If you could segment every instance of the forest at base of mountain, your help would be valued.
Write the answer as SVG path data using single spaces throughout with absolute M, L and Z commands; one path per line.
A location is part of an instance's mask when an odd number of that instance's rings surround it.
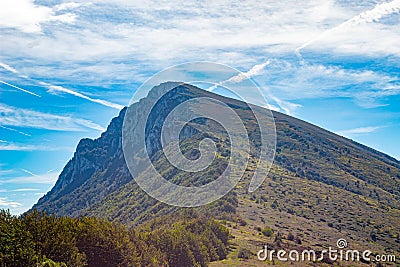
M 206 266 L 211 261 L 224 259 L 227 255 L 228 231 L 221 223 L 194 212 L 187 211 L 175 216 L 165 215 L 133 229 L 127 229 L 124 225 L 93 217 L 81 217 L 77 218 L 65 217 L 58 217 L 35 211 L 19 216 L 14 216 L 5 210 L 0 210 L 0 266 L 5 267 L 38 266 L 70 267 L 97 266 L 105 267 L 119 266 Z

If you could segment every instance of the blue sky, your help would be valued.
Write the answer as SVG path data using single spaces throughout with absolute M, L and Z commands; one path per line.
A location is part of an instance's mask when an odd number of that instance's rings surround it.
M 400 1 L 345 1 L 341 0 L 299 1 L 174 1 L 104 1 L 5 0 L 0 3 L 0 208 L 9 208 L 14 214 L 25 211 L 52 187 L 63 167 L 72 156 L 78 141 L 84 137 L 97 138 L 123 105 L 127 105 L 135 90 L 144 81 L 159 71 L 172 65 L 192 61 L 210 61 L 226 64 L 246 73 L 262 88 L 272 108 L 302 119 L 372 147 L 400 159 L 399 143 L 400 123 Z

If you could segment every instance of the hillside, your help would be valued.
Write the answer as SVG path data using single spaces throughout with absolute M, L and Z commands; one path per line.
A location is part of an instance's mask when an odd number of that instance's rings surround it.
M 219 200 L 204 207 L 195 208 L 209 213 L 226 224 L 233 237 L 227 260 L 214 263 L 223 266 L 257 264 L 255 253 L 266 243 L 274 247 L 307 247 L 319 249 L 335 245 L 338 238 L 345 238 L 352 248 L 369 249 L 377 253 L 394 253 L 400 258 L 400 162 L 382 153 L 298 119 L 273 111 L 277 134 L 277 147 L 275 159 L 271 171 L 261 187 L 252 194 L 247 191 L 250 176 L 254 168 L 255 159 L 247 167 L 245 176 L 231 193 Z M 75 154 L 65 167 L 53 189 L 37 202 L 34 208 L 59 215 L 77 216 L 84 215 L 103 217 L 133 227 L 160 216 L 181 210 L 156 201 L 139 188 L 128 171 L 122 150 L 122 126 L 126 109 L 122 109 L 118 117 L 113 119 L 105 132 L 96 140 L 82 139 L 78 145 Z M 229 157 L 229 141 L 225 132 L 212 122 L 206 120 L 192 122 L 182 136 L 181 147 L 186 155 L 195 157 L 199 141 L 206 137 L 214 140 L 218 147 L 218 156 L 213 164 L 207 169 L 194 175 L 188 175 L 168 165 L 155 140 L 148 141 L 155 144 L 152 148 L 152 158 L 157 168 L 167 175 L 172 182 L 184 185 L 196 185 L 209 183 L 222 172 Z M 154 121 L 149 123 L 155 128 L 159 127 L 160 118 L 165 117 L 172 108 L 182 101 L 201 96 L 208 96 L 226 103 L 235 110 L 246 124 L 246 129 L 253 133 L 250 137 L 252 152 L 257 153 L 257 126 L 246 103 L 213 94 L 189 85 L 180 85 L 156 106 Z M 152 89 L 146 99 L 134 104 L 138 112 L 136 119 L 141 122 L 140 110 L 145 107 L 147 99 L 163 93 L 163 85 Z M 271 228 L 270 236 L 261 235 L 260 229 Z M 248 259 L 238 258 L 242 251 L 249 251 Z M 146 175 L 146 170 L 140 170 L 137 175 Z M 211 126 L 213 134 L 209 134 Z

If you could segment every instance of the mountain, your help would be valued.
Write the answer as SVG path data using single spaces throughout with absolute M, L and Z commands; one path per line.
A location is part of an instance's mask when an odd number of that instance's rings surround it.
M 132 106 L 135 116 L 133 120 L 139 124 L 145 120 L 142 110 L 146 109 L 148 103 L 162 95 L 149 118 L 146 142 L 153 163 L 171 182 L 183 185 L 204 185 L 214 180 L 226 168 L 230 153 L 230 143 L 227 133 L 211 120 L 193 120 L 180 134 L 180 147 L 187 158 L 198 158 L 198 144 L 205 138 L 213 139 L 218 149 L 216 160 L 205 170 L 190 174 L 178 170 L 169 164 L 161 150 L 160 142 L 148 132 L 159 131 L 163 121 L 174 107 L 186 100 L 202 97 L 209 97 L 227 104 L 236 112 L 245 124 L 250 136 L 251 158 L 243 178 L 229 194 L 217 201 L 195 209 L 209 213 L 228 227 L 232 236 L 230 251 L 226 260 L 212 264 L 216 266 L 258 264 L 255 254 L 265 243 L 273 247 L 310 248 L 321 250 L 329 246 L 336 246 L 336 240 L 344 237 L 352 248 L 372 250 L 376 254 L 394 254 L 400 257 L 400 162 L 392 157 L 298 119 L 272 111 L 276 126 L 277 140 L 275 160 L 270 171 L 263 184 L 252 194 L 247 189 L 257 161 L 255 156 L 259 151 L 259 132 L 256 121 L 246 103 L 211 93 L 187 84 L 165 83 L 153 88 L 146 97 Z M 105 132 L 97 140 L 81 139 L 72 159 L 67 163 L 55 185 L 33 208 L 51 213 L 76 217 L 83 215 L 102 217 L 134 227 L 157 217 L 188 209 L 173 207 L 159 202 L 148 195 L 136 184 L 126 165 L 122 148 L 122 126 L 127 109 L 123 108 L 118 117 L 113 119 Z M 144 167 L 135 171 L 135 175 L 146 177 L 149 172 Z M 165 95 L 166 88 L 177 87 Z M 138 134 L 133 127 L 133 136 Z M 262 112 L 263 108 L 255 107 Z

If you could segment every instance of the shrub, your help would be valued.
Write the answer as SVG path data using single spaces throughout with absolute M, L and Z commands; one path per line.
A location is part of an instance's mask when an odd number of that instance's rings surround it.
M 238 222 L 240 226 L 246 226 L 247 224 L 247 222 L 245 220 L 241 219 L 240 218 Z
M 244 259 L 248 259 L 252 256 L 252 252 L 246 248 L 239 248 L 238 253 L 238 258 Z
M 259 232 L 261 232 L 262 228 L 261 230 L 261 227 L 257 226 L 258 227 L 254 227 L 255 230 Z
M 270 204 L 271 208 L 276 209 L 278 207 L 278 203 L 275 199 L 274 201 L 271 205 Z
M 289 233 L 287 237 L 288 240 L 290 241 L 294 241 L 295 237 L 292 233 Z
M 262 230 L 262 234 L 267 237 L 271 237 L 273 234 L 273 230 L 271 228 L 267 227 Z

